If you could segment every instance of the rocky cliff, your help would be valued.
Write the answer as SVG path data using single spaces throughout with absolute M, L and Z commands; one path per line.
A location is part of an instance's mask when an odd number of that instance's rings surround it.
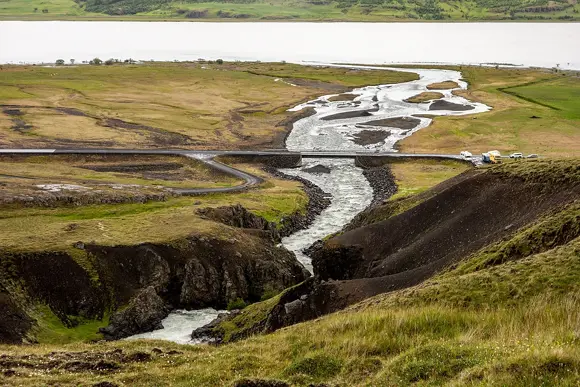
M 192 235 L 183 239 L 160 244 L 146 243 L 128 246 L 108 246 L 79 243 L 65 251 L 27 252 L 0 252 L 0 342 L 21 342 L 34 339 L 31 329 L 38 317 L 34 312 L 37 305 L 47 305 L 66 327 L 71 327 L 85 320 L 100 320 L 111 312 L 110 326 L 102 330 L 105 338 L 116 339 L 155 328 L 172 308 L 226 307 L 229 302 L 240 298 L 248 302 L 259 301 L 264 294 L 279 291 L 306 280 L 308 274 L 289 251 L 275 245 L 276 237 L 268 230 L 261 227 L 268 222 L 245 215 L 248 222 L 231 224 L 240 227 L 222 226 L 222 231 L 211 235 L 205 234 Z

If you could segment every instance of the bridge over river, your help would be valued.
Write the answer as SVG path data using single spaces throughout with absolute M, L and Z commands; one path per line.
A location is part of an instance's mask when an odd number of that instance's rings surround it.
M 467 159 L 459 155 L 427 153 L 412 153 L 328 150 L 322 151 L 307 150 L 303 151 L 291 151 L 274 149 L 266 150 L 195 150 L 173 149 L 112 149 L 100 148 L 92 149 L 88 148 L 70 149 L 42 148 L 24 148 L 20 149 L 0 149 L 0 155 L 135 155 L 160 155 L 183 156 L 196 159 L 215 169 L 244 180 L 243 184 L 231 187 L 184 189 L 174 189 L 175 192 L 186 195 L 196 195 L 219 192 L 233 192 L 245 190 L 264 181 L 259 177 L 230 166 L 214 159 L 221 156 L 275 161 L 277 167 L 289 168 L 300 167 L 302 158 L 331 159 L 353 159 L 356 165 L 365 168 L 381 162 L 388 162 L 388 159 L 431 159 L 454 160 L 466 162 L 476 165 L 480 162 L 479 158 Z

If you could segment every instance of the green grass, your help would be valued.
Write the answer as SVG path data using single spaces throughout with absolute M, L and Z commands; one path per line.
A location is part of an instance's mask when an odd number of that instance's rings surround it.
M 75 2 L 71 0 L 49 0 L 45 1 L 5 0 L 0 8 L 0 17 L 6 19 L 41 20 L 144 20 L 193 21 L 253 21 L 262 20 L 303 21 L 433 21 L 526 20 L 561 20 L 566 17 L 570 20 L 579 20 L 577 5 L 559 0 L 550 3 L 564 9 L 555 9 L 544 12 L 525 12 L 526 7 L 549 4 L 545 1 L 535 2 L 527 0 L 512 1 L 494 0 L 471 2 L 462 0 L 423 2 L 417 2 L 406 0 L 385 3 L 374 0 L 361 0 L 312 3 L 305 1 L 290 2 L 278 0 L 269 1 L 228 2 L 220 0 L 212 2 L 188 3 L 175 0 L 166 2 L 161 0 L 100 2 L 92 0 Z M 188 18 L 187 13 L 192 10 L 203 12 L 196 18 Z
M 117 372 L 104 374 L 56 372 L 29 373 L 21 369 L 11 382 L 38 385 L 107 381 L 148 386 L 167 385 L 232 385 L 235 380 L 254 378 L 286 381 L 299 387 L 314 383 L 360 386 L 448 385 L 452 386 L 477 385 L 504 386 L 554 385 L 575 386 L 580 377 L 580 297 L 580 236 L 555 245 L 546 244 L 541 251 L 530 251 L 526 256 L 496 262 L 492 265 L 479 265 L 481 255 L 466 257 L 465 265 L 447 271 L 416 287 L 374 297 L 345 310 L 269 334 L 218 347 L 208 346 L 191 347 L 156 341 L 123 342 L 100 344 L 42 345 L 30 347 L 1 346 L 0 350 L 7 355 L 30 354 L 42 355 L 55 351 L 108 351 L 119 348 L 125 351 L 151 351 L 155 346 L 165 351 L 177 349 L 182 352 L 174 357 L 154 356 L 151 362 L 126 364 Z M 536 235 L 542 240 L 550 240 L 553 228 L 565 230 L 578 205 L 554 214 L 516 233 L 506 241 L 512 244 Z M 258 320 L 276 297 L 263 303 L 252 305 L 243 310 L 239 325 L 250 326 Z M 486 247 L 486 253 L 505 251 L 505 243 Z M 561 216 L 563 220 L 552 228 L 551 223 Z
M 389 198 L 390 202 L 423 192 L 436 185 L 469 169 L 469 165 L 463 162 L 430 160 L 412 160 L 414 161 L 395 162 L 388 165 L 394 175 L 397 186 L 397 190 L 396 194 Z
M 580 82 L 578 77 L 572 74 L 555 73 L 549 71 L 502 69 L 463 66 L 453 68 L 461 71 L 470 86 L 467 91 L 455 92 L 469 99 L 484 103 L 492 107 L 491 111 L 472 116 L 458 117 L 436 117 L 432 125 L 401 141 L 400 146 L 401 151 L 414 152 L 431 152 L 457 154 L 464 149 L 476 154 L 496 149 L 505 154 L 519 151 L 528 154 L 534 153 L 549 157 L 573 157 L 580 154 L 580 133 L 577 129 L 580 125 L 580 100 L 577 96 L 580 91 Z
M 334 92 L 338 89 L 372 84 L 401 82 L 416 79 L 414 74 L 386 71 L 360 71 L 288 64 L 256 63 L 232 63 L 216 64 L 196 63 L 150 63 L 138 65 L 86 66 L 64 66 L 49 68 L 34 66 L 6 66 L 0 74 L 0 104 L 47 107 L 43 108 L 22 107 L 20 118 L 33 128 L 25 134 L 15 132 L 10 116 L 0 113 L 0 133 L 6 146 L 19 147 L 43 147 L 66 146 L 86 147 L 183 148 L 277 148 L 285 130 L 279 123 L 291 115 L 287 110 L 303 101 Z M 104 126 L 99 118 L 111 118 L 152 127 L 154 131 L 130 130 Z M 297 88 L 274 79 L 289 76 L 302 79 L 305 83 Z M 67 114 L 49 109 L 55 107 L 73 108 L 85 113 L 88 117 Z M 93 58 L 76 58 L 78 62 Z
M 85 320 L 78 318 L 74 320 L 76 324 L 74 327 L 66 327 L 58 317 L 52 312 L 48 306 L 42 305 L 37 305 L 33 314 L 37 319 L 37 325 L 34 329 L 34 335 L 39 344 L 63 344 L 83 342 L 88 342 L 102 340 L 102 336 L 98 331 L 98 327 L 103 327 L 108 325 L 108 315 L 101 320 Z
M 194 212 L 198 208 L 240 204 L 256 214 L 268 215 L 268 220 L 278 222 L 284 217 L 298 211 L 303 211 L 308 201 L 307 197 L 297 182 L 272 179 L 262 187 L 242 193 L 226 194 L 213 194 L 197 197 L 175 197 L 159 202 L 91 205 L 79 207 L 31 208 L 9 207 L 3 209 L 0 215 L 0 227 L 3 231 L 0 235 L 0 249 L 33 251 L 69 249 L 77 240 L 105 245 L 168 242 L 195 233 L 217 233 L 225 239 L 231 237 L 227 230 L 215 223 L 201 218 Z M 70 228 L 70 224 L 75 224 L 74 229 Z
M 531 84 L 523 86 L 507 88 L 502 91 L 508 91 L 521 98 L 562 112 L 563 117 L 570 119 L 580 119 L 580 77 L 563 77 L 551 81 Z

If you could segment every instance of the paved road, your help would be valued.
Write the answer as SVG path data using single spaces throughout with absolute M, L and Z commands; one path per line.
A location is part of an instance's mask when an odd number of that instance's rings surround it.
M 187 157 L 193 158 L 198 160 L 217 170 L 221 171 L 239 178 L 243 179 L 244 183 L 240 185 L 230 187 L 208 188 L 186 189 L 173 189 L 173 191 L 184 195 L 196 195 L 221 192 L 234 192 L 246 190 L 250 187 L 262 183 L 263 179 L 259 177 L 229 166 L 214 160 L 212 156 L 201 154 L 186 154 Z
M 274 149 L 270 150 L 204 150 L 142 149 L 51 149 L 38 148 L 34 149 L 0 149 L 0 154 L 40 154 L 44 155 L 75 154 L 90 154 L 105 155 L 109 154 L 132 155 L 176 155 L 189 157 L 200 161 L 215 169 L 244 180 L 243 184 L 231 187 L 184 189 L 174 189 L 175 192 L 186 195 L 196 195 L 220 192 L 233 192 L 242 191 L 263 182 L 262 178 L 229 166 L 213 159 L 218 156 L 283 156 L 294 155 L 306 158 L 355 158 L 359 156 L 405 158 L 435 158 L 459 160 L 465 160 L 462 156 L 446 154 L 424 154 L 388 152 L 323 151 L 292 151 Z M 478 159 L 474 158 L 470 162 L 477 164 Z

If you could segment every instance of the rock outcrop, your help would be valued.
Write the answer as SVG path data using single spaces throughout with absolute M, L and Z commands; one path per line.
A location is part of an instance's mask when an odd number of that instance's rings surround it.
M 268 232 L 271 234 L 273 240 L 278 241 L 280 240 L 280 236 L 276 224 L 272 222 L 269 222 L 263 218 L 252 213 L 239 204 L 231 206 L 211 207 L 198 209 L 197 212 L 201 217 L 222 223 L 234 227 L 261 230 Z
M 222 226 L 218 235 L 200 234 L 165 243 L 144 243 L 137 245 L 106 246 L 80 242 L 75 243 L 76 252 L 55 251 L 20 253 L 0 252 L 0 342 L 11 343 L 23 342 L 38 317 L 26 312 L 31 304 L 40 303 L 48 306 L 64 325 L 71 327 L 79 320 L 101 320 L 106 312 L 113 311 L 111 325 L 102 331 L 107 339 L 116 339 L 153 329 L 168 313 L 168 308 L 191 309 L 209 307 L 224 309 L 230 302 L 240 298 L 248 302 L 258 302 L 265 293 L 278 292 L 304 281 L 309 275 L 292 253 L 277 245 L 270 231 L 261 229 L 269 224 L 240 208 L 230 211 L 241 216 L 232 225 L 261 227 L 257 229 Z
M 111 316 L 109 326 L 99 329 L 106 340 L 115 340 L 127 337 L 138 333 L 147 332 L 163 328 L 161 322 L 169 313 L 170 309 L 161 297 L 158 296 L 154 287 L 150 286 L 140 291 L 130 302 L 129 306 L 121 311 L 115 313 Z

